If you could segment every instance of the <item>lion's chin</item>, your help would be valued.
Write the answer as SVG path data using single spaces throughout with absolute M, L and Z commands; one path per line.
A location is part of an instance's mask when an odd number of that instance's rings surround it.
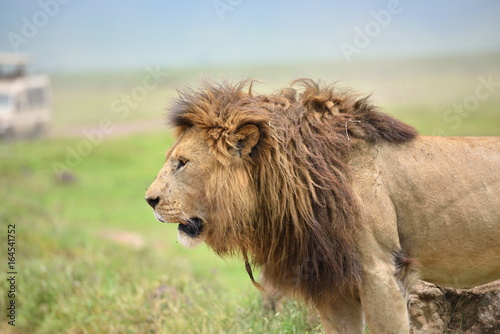
M 193 248 L 197 246 L 203 242 L 202 238 L 200 236 L 194 237 L 191 236 L 181 230 L 178 230 L 178 242 L 182 245 L 188 248 Z
M 190 218 L 186 222 L 178 224 L 178 241 L 183 245 L 187 247 L 194 247 L 201 243 L 202 239 L 200 235 L 203 229 L 203 223 L 202 219 L 198 218 Z

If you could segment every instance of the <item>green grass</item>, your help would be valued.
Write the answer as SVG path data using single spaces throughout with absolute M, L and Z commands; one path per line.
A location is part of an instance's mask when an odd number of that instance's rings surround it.
M 143 199 L 145 188 L 149 185 L 162 162 L 165 148 L 171 141 L 163 132 L 103 141 L 71 171 L 76 180 L 73 184 L 58 182 L 52 167 L 53 162 L 64 162 L 67 147 L 77 147 L 79 140 L 29 142 L 3 146 L 0 192 L 1 201 L 0 216 L 4 230 L 8 224 L 16 224 L 17 304 L 16 328 L 6 325 L 7 319 L 2 311 L 0 332 L 5 333 L 317 333 L 318 329 L 311 328 L 305 322 L 305 310 L 296 303 L 288 302 L 284 310 L 275 315 L 263 311 L 259 292 L 252 285 L 241 262 L 229 259 L 223 261 L 204 246 L 194 249 L 185 249 L 176 243 L 176 227 L 157 222 Z M 145 245 L 138 249 L 106 239 L 103 235 L 111 230 L 134 233 L 144 239 Z M 4 293 L 0 297 L 0 308 L 5 309 L 9 299 Z M 6 248 L 2 247 L 1 258 L 6 259 Z

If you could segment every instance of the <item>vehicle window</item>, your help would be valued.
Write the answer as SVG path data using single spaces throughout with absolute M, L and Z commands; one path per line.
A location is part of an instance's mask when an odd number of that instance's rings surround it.
M 4 94 L 0 94 L 0 111 L 9 109 L 11 101 L 10 97 L 8 95 Z
M 0 78 L 5 78 L 10 79 L 19 77 L 24 75 L 25 71 L 25 70 L 22 66 L 10 65 L 2 64 L 0 67 Z

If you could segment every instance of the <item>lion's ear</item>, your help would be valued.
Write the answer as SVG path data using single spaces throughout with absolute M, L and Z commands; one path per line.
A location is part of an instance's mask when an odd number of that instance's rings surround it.
M 260 133 L 258 127 L 252 124 L 249 124 L 239 128 L 236 134 L 238 141 L 236 145 L 238 150 L 239 156 L 245 158 L 250 156 L 252 149 L 256 146 L 258 142 L 260 137 Z

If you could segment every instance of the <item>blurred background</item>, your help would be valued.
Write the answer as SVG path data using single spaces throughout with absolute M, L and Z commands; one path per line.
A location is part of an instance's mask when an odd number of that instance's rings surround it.
M 2 310 L 14 300 L 17 307 L 15 327 L 9 325 L 5 314 L 0 315 L 0 333 L 321 333 L 318 322 L 307 321 L 305 308 L 291 301 L 278 311 L 263 311 L 259 293 L 254 289 L 240 261 L 216 258 L 207 247 L 184 249 L 176 243 L 176 227 L 157 223 L 142 196 L 161 166 L 172 139 L 164 123 L 166 109 L 179 88 L 207 78 L 237 80 L 256 78 L 255 91 L 266 93 L 287 86 L 292 80 L 303 77 L 322 80 L 372 96 L 372 101 L 383 110 L 415 126 L 422 135 L 500 135 L 500 3 L 496 1 L 372 1 L 368 2 L 227 0 L 185 1 L 136 1 L 56 0 L 22 1 L 0 0 L 0 202 L 1 240 L 7 240 L 7 225 L 15 225 L 16 292 L 13 298 L 2 292 L 0 303 Z M 7 247 L 1 246 L 1 259 L 7 258 Z M 7 274 L 6 259 L 2 271 Z

